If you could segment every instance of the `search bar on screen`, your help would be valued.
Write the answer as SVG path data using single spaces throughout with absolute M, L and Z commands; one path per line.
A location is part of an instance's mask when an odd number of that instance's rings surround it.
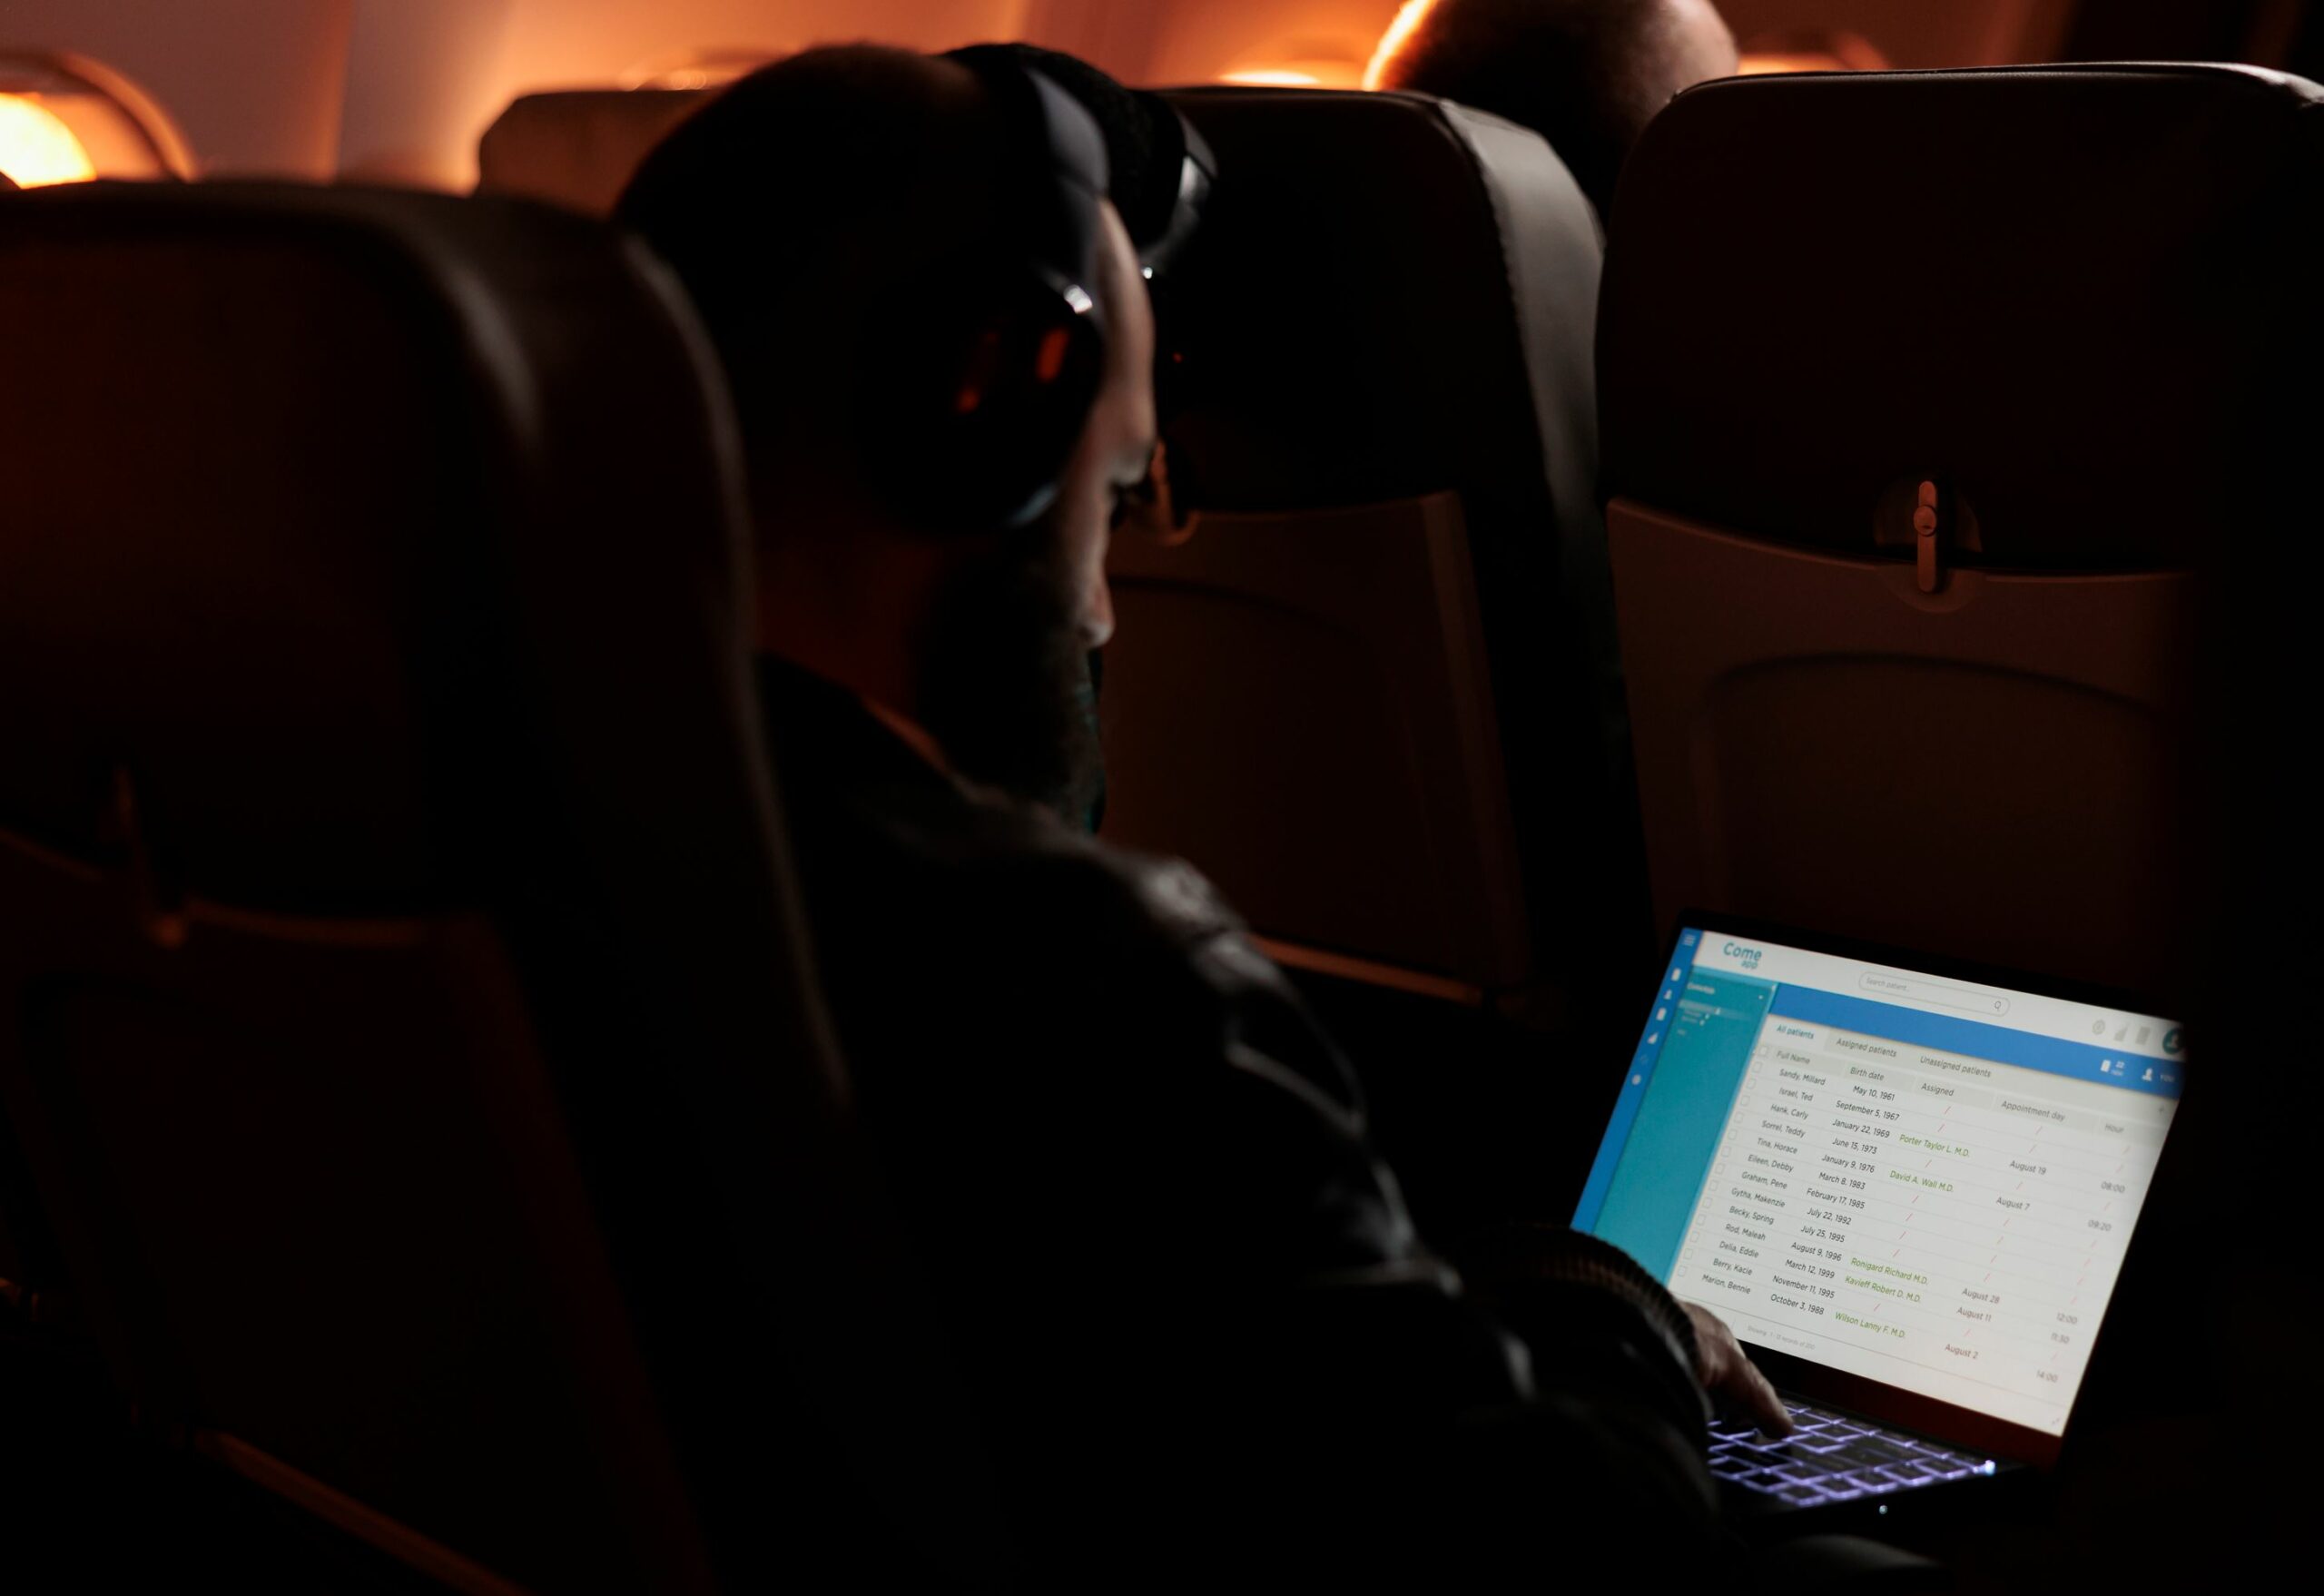
M 2009 1013 L 2009 1000 L 2000 994 L 1916 978 L 1866 972 L 1859 980 L 1863 990 L 1875 995 L 1943 1007 L 1988 1017 L 2000 1017 Z

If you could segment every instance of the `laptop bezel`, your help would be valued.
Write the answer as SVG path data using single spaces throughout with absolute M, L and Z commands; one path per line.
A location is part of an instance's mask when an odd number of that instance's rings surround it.
M 2097 1372 L 2115 1296 L 2140 1256 L 2146 1216 L 2167 1187 L 2180 1138 L 2166 1131 L 2155 1177 L 2129 1233 L 2115 1287 L 2091 1334 L 2090 1354 L 2060 1434 L 2055 1435 L 1808 1360 L 1743 1337 L 1754 1362 L 1781 1391 L 1810 1402 L 1847 1410 L 1896 1428 L 1925 1433 L 1949 1445 L 2045 1469 L 2054 1466 Z M 2052 977 L 1767 921 L 1706 911 L 1683 911 L 1659 941 L 1663 954 L 1636 1010 L 1650 1013 L 1665 973 L 1682 950 L 1679 938 L 1689 930 L 1773 942 L 1807 951 L 1886 965 L 1909 971 L 2160 1018 L 2172 1006 L 2149 995 L 2066 978 Z M 1632 1063 L 1626 1050 L 1608 1072 L 1597 1147 L 1600 1146 Z M 2182 1064 L 2191 1046 L 2177 1056 Z

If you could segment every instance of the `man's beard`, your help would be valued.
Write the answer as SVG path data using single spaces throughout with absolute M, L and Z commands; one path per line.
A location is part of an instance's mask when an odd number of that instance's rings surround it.
M 1104 790 L 1104 764 L 1098 730 L 1095 683 L 1045 525 L 1013 537 L 990 557 L 970 562 L 940 592 L 922 635 L 916 697 L 919 717 L 961 775 L 1022 801 L 1042 805 L 1076 828 L 1094 829 Z

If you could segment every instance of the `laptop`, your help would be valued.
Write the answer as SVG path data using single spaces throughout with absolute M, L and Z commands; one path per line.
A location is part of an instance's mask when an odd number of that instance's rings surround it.
M 1922 1501 L 2054 1463 L 2180 1098 L 2185 1040 L 2177 1024 L 2096 993 L 1718 918 L 1689 914 L 1676 939 L 1580 1200 L 1573 1224 L 1627 1250 L 1681 1300 L 1708 1308 L 1727 1323 L 1783 1396 L 1800 1428 L 1781 1441 L 1723 1419 L 1713 1425 L 1709 1463 L 1731 1504 L 1748 1516 L 1809 1514 L 1891 1522 L 1891 1511 L 1922 1514 Z

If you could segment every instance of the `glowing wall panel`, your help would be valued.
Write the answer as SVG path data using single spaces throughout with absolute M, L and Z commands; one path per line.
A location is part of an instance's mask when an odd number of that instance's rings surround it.
M 354 0 L 0 0 L 0 45 L 67 51 L 93 58 L 126 74 L 152 94 L 180 125 L 205 173 L 266 173 L 316 178 L 328 177 L 336 165 L 341 97 Z

